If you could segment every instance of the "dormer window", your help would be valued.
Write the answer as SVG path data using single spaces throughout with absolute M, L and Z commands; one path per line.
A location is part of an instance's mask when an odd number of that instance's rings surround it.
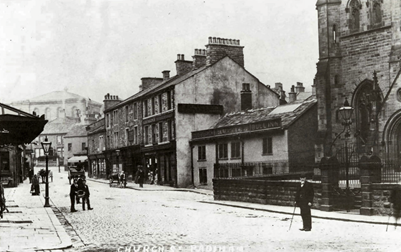
M 242 91 L 250 91 L 250 84 L 248 83 L 244 83 L 243 82 Z

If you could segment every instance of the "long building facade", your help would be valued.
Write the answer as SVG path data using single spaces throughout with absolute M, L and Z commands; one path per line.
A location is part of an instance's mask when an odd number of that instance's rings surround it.
M 244 59 L 243 48 L 238 40 L 214 38 L 210 38 L 205 49 L 196 49 L 192 61 L 185 60 L 184 55 L 179 54 L 175 62 L 177 75 L 170 77 L 170 71 L 162 71 L 162 78 L 143 78 L 140 92 L 123 101 L 119 100 L 117 96 L 107 94 L 104 99 L 106 136 L 105 141 L 106 146 L 105 157 L 109 174 L 118 170 L 124 170 L 131 176 L 135 176 L 136 168 L 138 164 L 144 165 L 145 171 L 154 175 L 148 179 L 158 183 L 181 187 L 192 185 L 193 175 L 191 168 L 191 147 L 189 143 L 191 138 L 191 132 L 210 128 L 223 114 L 242 110 L 241 106 L 246 106 L 246 109 L 265 107 L 274 107 L 279 105 L 279 95 L 246 70 L 244 66 Z

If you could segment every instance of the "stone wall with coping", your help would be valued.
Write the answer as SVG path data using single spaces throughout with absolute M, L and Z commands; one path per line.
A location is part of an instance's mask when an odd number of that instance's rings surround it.
M 214 199 L 216 200 L 235 201 L 284 206 L 294 206 L 295 195 L 299 181 L 283 181 L 247 179 L 213 179 Z M 319 209 L 320 204 L 319 204 L 321 196 L 321 187 L 320 183 L 313 183 L 315 195 L 314 198 L 313 208 Z

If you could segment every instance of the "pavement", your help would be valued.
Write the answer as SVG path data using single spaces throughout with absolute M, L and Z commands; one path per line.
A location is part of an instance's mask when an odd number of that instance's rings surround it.
M 2 219 L 0 219 L 0 251 L 61 251 L 72 246 L 71 238 L 67 233 L 54 213 L 51 207 L 44 207 L 45 202 L 44 195 L 44 184 L 41 184 L 41 194 L 38 196 L 31 196 L 30 191 L 31 184 L 28 179 L 16 187 L 12 188 L 5 188 L 6 205 L 10 213 L 5 212 Z
M 353 222 L 388 225 L 389 217 L 387 216 L 370 216 L 360 215 L 359 210 L 343 211 L 335 211 L 329 212 L 312 209 L 312 217 L 317 218 L 331 220 Z M 209 200 L 205 201 L 200 201 L 203 203 L 212 204 L 249 209 L 253 210 L 292 215 L 301 215 L 298 213 L 294 212 L 294 207 L 273 205 L 266 205 L 254 203 L 230 201 L 222 201 Z M 178 191 L 198 193 L 213 196 L 213 191 L 211 190 L 195 188 L 176 188 L 167 186 L 144 184 L 142 189 L 139 185 L 132 182 L 127 182 L 127 188 L 143 191 Z M 104 179 L 100 179 L 86 178 L 89 180 L 101 183 L 109 184 L 109 181 Z M 116 186 L 115 182 L 112 186 Z
M 10 212 L 5 212 L 3 219 L 0 219 L 0 251 L 65 251 L 73 246 L 71 238 L 65 230 L 56 215 L 50 207 L 44 207 L 44 184 L 41 184 L 41 196 L 30 196 L 30 183 L 26 179 L 25 182 L 14 188 L 5 188 L 5 195 L 7 202 L 7 206 Z M 387 225 L 389 220 L 389 216 L 369 216 L 359 215 L 359 212 L 326 212 L 312 209 L 312 217 L 317 218 L 340 221 L 355 222 Z M 290 215 L 294 215 L 294 208 L 286 206 L 266 205 L 245 202 L 223 201 L 205 200 L 201 203 L 210 204 L 215 204 L 224 206 L 241 208 Z M 213 192 L 212 190 L 192 188 L 176 188 L 165 186 L 144 184 L 143 189 L 133 182 L 127 182 L 127 188 L 143 191 L 179 191 L 197 193 L 212 196 Z M 109 180 L 88 178 L 91 181 L 108 184 Z M 50 197 L 50 204 L 53 204 Z M 296 212 L 295 215 L 300 215 Z

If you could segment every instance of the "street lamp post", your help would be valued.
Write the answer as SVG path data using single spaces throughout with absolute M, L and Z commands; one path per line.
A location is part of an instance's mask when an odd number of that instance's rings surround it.
M 42 148 L 43 148 L 46 159 L 46 176 L 45 193 L 45 203 L 44 207 L 50 207 L 49 200 L 49 192 L 48 175 L 48 156 L 51 145 L 51 142 L 48 141 L 47 136 L 46 137 L 44 142 L 41 142 Z
M 349 204 L 349 196 L 350 192 L 349 183 L 349 162 L 348 143 L 348 139 L 350 136 L 350 131 L 351 131 L 350 127 L 352 123 L 351 117 L 354 109 L 351 107 L 346 99 L 343 106 L 339 109 L 339 113 L 343 121 L 342 124 L 344 128 L 343 132 L 345 132 L 344 136 L 345 138 L 345 154 L 346 164 L 345 162 L 346 168 L 346 200 L 347 198 L 346 209 L 348 213 L 350 209 Z

